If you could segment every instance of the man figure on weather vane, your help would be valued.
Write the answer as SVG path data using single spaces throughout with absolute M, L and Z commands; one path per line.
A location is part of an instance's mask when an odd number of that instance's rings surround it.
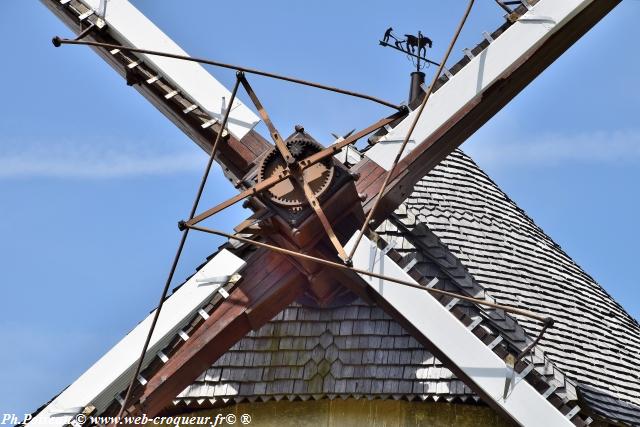
M 432 47 L 432 40 L 425 36 L 424 37 L 419 30 L 418 35 L 405 34 L 405 40 L 399 40 L 393 33 L 393 28 L 389 27 L 385 32 L 381 41 L 380 40 L 380 45 L 393 48 L 416 58 L 418 63 L 416 65 L 419 72 L 422 60 L 422 67 L 427 63 L 435 64 L 434 62 L 427 59 L 426 56 L 426 49 Z M 393 45 L 389 43 L 390 39 L 395 40 Z
M 390 27 L 385 31 L 383 38 L 383 43 L 388 44 L 390 38 L 393 38 L 395 41 L 396 46 L 398 44 L 398 40 L 392 33 L 393 29 L 394 28 Z

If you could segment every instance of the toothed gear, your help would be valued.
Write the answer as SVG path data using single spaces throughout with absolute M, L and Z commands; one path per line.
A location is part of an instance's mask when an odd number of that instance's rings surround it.
M 306 141 L 302 140 L 292 140 L 291 142 L 287 144 L 287 146 L 291 154 L 298 160 L 303 153 L 305 149 L 305 145 L 306 147 L 308 145 Z
M 276 204 L 298 210 L 307 202 L 302 188 L 294 183 L 290 178 L 270 188 L 267 193 L 270 200 Z M 322 162 L 318 162 L 306 170 L 306 175 L 310 177 L 309 184 L 315 196 L 319 198 L 330 185 L 334 175 L 334 170 L 330 158 Z M 302 160 L 317 152 L 321 151 L 323 147 L 306 135 L 298 133 L 286 141 L 287 147 L 294 158 L 298 161 Z M 284 170 L 286 164 L 275 146 L 264 158 L 259 166 L 258 181 L 260 182 L 272 176 L 281 174 Z

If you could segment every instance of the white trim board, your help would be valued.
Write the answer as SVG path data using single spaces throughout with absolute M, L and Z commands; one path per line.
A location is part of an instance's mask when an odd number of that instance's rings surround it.
M 516 377 L 506 398 L 503 397 L 506 379 L 512 372 L 501 359 L 433 297 L 429 292 L 411 287 L 360 274 L 367 284 L 382 297 L 463 372 L 488 396 L 516 421 L 523 426 L 539 425 L 540 421 L 544 420 L 545 427 L 574 425 L 528 383 L 521 378 Z M 371 241 L 367 237 L 363 237 L 354 254 L 353 261 L 354 267 L 401 280 L 417 283 Z M 344 248 L 349 252 L 355 243 L 355 233 Z
M 198 63 L 181 60 L 150 55 L 137 54 L 159 71 L 163 77 L 172 83 L 177 89 L 214 118 L 221 121 L 231 95 L 230 91 L 226 88 Z M 181 55 L 188 55 L 184 50 L 127 0 L 108 0 L 106 4 L 106 14 L 103 18 L 108 25 L 108 29 L 111 35 L 123 45 Z M 254 112 L 236 98 L 229 117 L 228 126 L 229 132 L 238 140 L 242 139 L 260 120 Z M 81 0 L 89 7 L 96 11 L 101 10 L 101 3 L 105 0 Z
M 487 89 L 516 62 L 526 56 L 528 52 L 540 46 L 594 0 L 541 0 L 460 70 L 435 92 L 431 95 L 403 153 L 402 158 L 406 157 L 412 150 L 425 140 L 473 99 Z M 371 148 L 367 151 L 366 156 L 385 169 L 390 170 L 394 159 L 417 113 L 416 109 Z
M 29 425 L 63 426 L 69 423 L 86 406 L 91 404 L 96 407 L 98 413 L 105 409 L 112 402 L 116 395 L 126 388 L 131 378 L 155 311 L 153 311 L 128 334 L 30 421 Z M 227 279 L 235 274 L 246 265 L 245 261 L 224 249 L 217 254 L 201 269 L 166 300 L 154 331 L 145 360 L 145 365 L 179 333 L 181 329 L 213 295 L 225 283 L 211 283 L 212 277 L 222 277 Z

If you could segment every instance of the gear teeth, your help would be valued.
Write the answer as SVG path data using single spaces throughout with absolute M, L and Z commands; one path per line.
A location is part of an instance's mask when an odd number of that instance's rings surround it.
M 287 147 L 293 156 L 297 161 L 301 160 L 321 150 L 322 146 L 309 137 L 296 135 L 296 138 L 291 138 L 286 141 Z M 265 156 L 259 166 L 258 173 L 258 182 L 276 174 L 281 170 L 285 168 L 285 164 L 277 149 L 274 146 L 269 153 Z M 307 202 L 302 190 L 296 190 L 285 195 L 278 196 L 274 191 L 278 186 L 274 186 L 268 193 L 270 200 L 279 205 L 285 206 L 294 211 L 300 211 Z M 312 188 L 316 197 L 320 196 L 329 186 L 334 174 L 333 166 L 326 163 L 320 163 L 326 168 L 320 175 L 321 178 L 317 179 L 311 183 Z
M 288 143 L 288 148 L 290 152 L 296 159 L 297 160 L 299 160 L 302 155 L 304 151 L 305 147 L 304 141 L 300 140 L 293 140 L 289 145 Z

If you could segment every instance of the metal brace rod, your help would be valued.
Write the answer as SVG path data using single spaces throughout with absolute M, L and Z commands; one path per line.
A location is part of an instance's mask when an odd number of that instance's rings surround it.
M 179 222 L 179 227 L 192 226 L 212 216 L 242 200 L 251 196 L 255 196 L 292 176 L 291 171 L 286 170 L 280 175 L 275 175 L 264 180 L 258 183 L 254 186 L 221 203 L 214 207 L 207 210 L 187 221 Z M 352 135 L 346 139 L 308 157 L 300 162 L 300 167 L 302 171 L 327 158 L 334 155 L 346 146 L 369 134 L 406 115 L 406 109 L 380 120 L 364 129 Z
M 57 36 L 52 39 L 54 46 L 58 47 L 64 44 L 75 45 L 85 45 L 104 48 L 110 50 L 115 49 L 119 49 L 123 51 L 171 58 L 200 63 L 244 72 L 249 74 L 253 74 L 316 88 L 371 101 L 398 110 L 403 110 L 402 106 L 368 95 L 356 92 L 296 78 L 277 74 L 256 69 L 200 58 L 163 52 L 120 45 L 90 41 L 73 40 Z
M 343 140 L 332 145 L 317 153 L 316 153 L 301 161 L 300 164 L 303 170 L 311 166 L 316 163 L 336 154 L 343 148 L 353 143 L 364 136 L 371 133 L 392 123 L 395 121 L 404 117 L 408 114 L 408 110 L 405 105 L 402 110 L 388 117 L 382 119 L 362 130 L 354 134 Z
M 531 318 L 541 322 L 546 322 L 548 317 L 542 316 L 527 310 L 495 303 L 489 301 L 468 296 L 435 288 L 430 288 L 408 281 L 397 279 L 347 265 L 290 250 L 239 236 L 230 234 L 219 230 L 197 226 L 187 226 L 187 228 L 228 238 L 229 239 L 265 248 L 278 253 L 315 262 L 338 269 L 350 271 L 402 285 L 420 289 L 433 294 L 444 295 L 454 298 L 497 309 Z
M 517 365 L 522 359 L 528 355 L 539 342 L 542 338 L 547 329 L 554 324 L 554 319 L 550 317 L 547 317 L 542 320 L 543 322 L 543 326 L 540 332 L 536 338 L 514 359 L 508 361 L 508 365 L 510 366 L 511 370 L 511 374 L 505 378 L 504 397 L 505 399 L 511 386 L 515 379 L 516 372 L 515 370 Z
M 304 172 L 297 172 L 297 184 L 302 187 L 303 191 L 308 202 L 314 210 L 330 240 L 337 252 L 339 257 L 345 262 L 348 262 L 348 260 L 346 252 L 336 235 L 318 200 L 308 182 L 306 175 Z
M 470 0 L 463 16 L 460 21 L 446 52 L 441 62 L 430 86 L 423 99 L 412 123 L 395 158 L 391 168 L 388 172 L 371 208 L 359 232 L 352 250 L 349 254 L 349 260 L 353 257 L 355 251 L 365 232 L 368 228 L 371 220 L 381 201 L 384 192 L 399 162 L 409 140 L 421 116 L 428 101 L 449 57 L 458 38 L 465 24 L 475 0 Z
M 240 80 L 245 90 L 254 104 L 260 115 L 268 129 L 276 147 L 288 165 L 292 165 L 295 161 L 295 159 L 288 149 L 286 144 L 278 131 L 272 122 L 266 110 L 255 93 L 255 92 L 245 77 L 242 77 Z
M 182 233 L 181 239 L 177 249 L 156 310 L 155 310 L 151 325 L 145 341 L 133 375 L 129 384 L 118 415 L 118 419 L 122 416 L 130 399 L 135 382 L 142 368 L 143 361 L 149 347 L 151 338 L 157 323 L 162 308 L 165 301 L 182 252 L 185 245 L 189 230 L 185 229 Z M 216 138 L 211 151 L 209 159 L 204 172 L 188 218 L 193 218 L 204 190 L 205 185 L 213 164 L 218 145 L 223 138 L 223 131 L 216 133 Z M 231 94 L 229 106 L 233 105 L 241 79 L 243 77 L 242 72 L 237 72 L 236 81 Z M 227 108 L 221 126 L 224 131 L 230 115 L 231 108 Z

